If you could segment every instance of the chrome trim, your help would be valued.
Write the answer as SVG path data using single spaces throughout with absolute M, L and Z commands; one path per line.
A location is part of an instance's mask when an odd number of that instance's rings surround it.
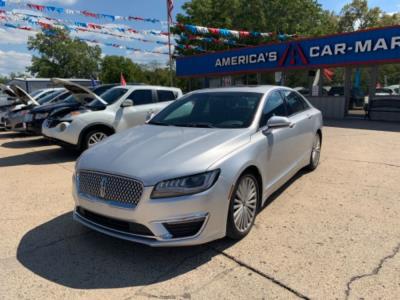
M 81 169 L 76 171 L 76 176 L 75 183 L 78 196 L 84 199 L 92 202 L 96 202 L 109 205 L 109 206 L 114 207 L 125 209 L 133 209 L 137 207 L 137 206 L 142 200 L 145 193 L 145 187 L 142 181 L 139 179 L 132 177 L 116 174 L 93 170 L 85 169 Z M 101 199 L 91 195 L 84 193 L 80 192 L 80 172 L 88 172 L 96 174 L 102 176 L 108 176 L 120 178 L 120 179 L 136 181 L 140 186 L 142 190 L 141 194 L 136 204 L 125 204 L 121 202 L 112 200 Z

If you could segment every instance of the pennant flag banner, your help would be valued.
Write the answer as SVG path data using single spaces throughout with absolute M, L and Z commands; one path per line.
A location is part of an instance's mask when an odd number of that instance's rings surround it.
M 136 16 L 119 16 L 107 14 L 91 12 L 86 10 L 75 10 L 59 7 L 49 6 L 31 3 L 27 3 L 23 1 L 19 0 L 0 0 L 0 7 L 1 6 L 5 6 L 5 3 L 13 4 L 22 7 L 27 7 L 27 8 L 42 12 L 46 12 L 44 11 L 55 13 L 72 15 L 75 14 L 82 15 L 86 17 L 94 18 L 99 19 L 106 19 L 112 21 L 120 20 L 131 21 L 139 21 L 144 22 L 166 24 L 166 21 L 162 21 L 158 19 L 152 18 L 148 18 Z
M 82 22 L 73 22 L 46 17 L 41 17 L 27 13 L 16 13 L 0 10 L 0 16 L 3 20 L 6 17 L 8 21 L 22 22 L 26 22 L 31 25 L 38 26 L 45 29 L 58 28 L 62 28 L 69 31 L 80 32 L 87 32 L 104 35 L 111 36 L 118 38 L 135 40 L 140 42 L 149 43 L 153 43 L 161 45 L 168 45 L 168 42 L 164 38 L 169 33 L 164 33 L 156 30 L 140 31 L 134 29 L 115 26 L 111 27 L 98 24 Z M 164 40 L 152 40 L 139 37 L 145 33 L 153 36 L 162 37 Z
M 259 32 L 240 31 L 234 30 L 216 28 L 212 28 L 194 25 L 180 24 L 176 24 L 175 27 L 182 31 L 190 32 L 193 35 L 209 35 L 220 36 L 220 37 L 241 39 L 246 38 L 261 38 L 276 37 L 281 40 L 285 40 L 287 39 L 296 37 L 295 33 L 290 35 L 288 34 L 276 34 L 272 32 L 265 33 Z
M 113 43 L 103 43 L 97 40 L 94 40 L 82 38 L 76 38 L 79 40 L 83 42 L 90 43 L 99 44 L 97 45 L 107 46 L 120 49 L 125 49 L 129 51 L 147 53 L 157 54 L 164 55 L 168 55 L 170 54 L 165 52 L 153 50 L 153 51 L 136 48 L 122 45 Z M 18 25 L 17 24 L 7 23 L 0 23 L 0 26 L 3 26 L 9 28 L 28 31 L 37 32 L 41 32 L 36 30 L 31 27 Z M 50 29 L 44 29 L 41 31 L 49 35 L 53 35 L 56 33 Z

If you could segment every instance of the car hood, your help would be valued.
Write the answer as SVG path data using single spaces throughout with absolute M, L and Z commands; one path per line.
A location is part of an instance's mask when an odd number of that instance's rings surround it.
M 0 84 L 0 91 L 9 96 L 10 97 L 15 98 L 18 96 L 15 93 L 10 87 L 3 84 Z
M 24 90 L 18 86 L 16 85 L 11 85 L 11 88 L 14 92 L 17 98 L 23 103 L 28 105 L 32 104 L 33 106 L 37 106 L 41 105 Z
M 53 111 L 58 109 L 67 108 L 77 108 L 81 105 L 78 103 L 58 103 L 56 104 L 50 104 L 44 105 L 37 107 L 32 110 L 32 113 L 45 113 Z
M 250 142 L 250 129 L 218 129 L 188 128 L 168 126 L 142 125 L 112 136 L 98 145 L 83 153 L 78 163 L 77 168 L 116 174 L 141 179 L 147 187 L 163 180 L 204 172 L 214 163 L 231 152 Z
M 103 105 L 108 105 L 108 103 L 89 89 L 78 84 L 71 82 L 67 80 L 57 78 L 53 78 L 52 81 L 55 85 L 59 85 L 62 86 L 71 93 L 77 101 L 84 105 L 87 104 L 96 99 L 100 101 Z

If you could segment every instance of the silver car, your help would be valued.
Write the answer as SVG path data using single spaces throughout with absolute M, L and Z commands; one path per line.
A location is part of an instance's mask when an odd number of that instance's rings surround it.
M 303 96 L 289 88 L 269 86 L 209 89 L 192 92 L 166 107 L 146 124 L 115 135 L 85 152 L 77 162 L 73 182 L 73 194 L 76 205 L 73 218 L 88 227 L 112 236 L 153 246 L 176 246 L 200 244 L 227 236 L 234 239 L 240 239 L 247 235 L 254 223 L 256 215 L 269 196 L 286 182 L 302 168 L 315 169 L 319 162 L 322 137 L 322 115 Z

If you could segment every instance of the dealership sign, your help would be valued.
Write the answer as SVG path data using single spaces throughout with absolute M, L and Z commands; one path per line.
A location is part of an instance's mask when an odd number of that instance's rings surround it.
M 299 40 L 283 43 L 277 43 L 217 52 L 177 58 L 177 75 L 182 77 L 195 76 L 207 76 L 240 73 L 253 73 L 263 71 L 341 66 L 352 65 L 400 62 L 400 26 L 395 26 L 356 32 L 316 38 Z

